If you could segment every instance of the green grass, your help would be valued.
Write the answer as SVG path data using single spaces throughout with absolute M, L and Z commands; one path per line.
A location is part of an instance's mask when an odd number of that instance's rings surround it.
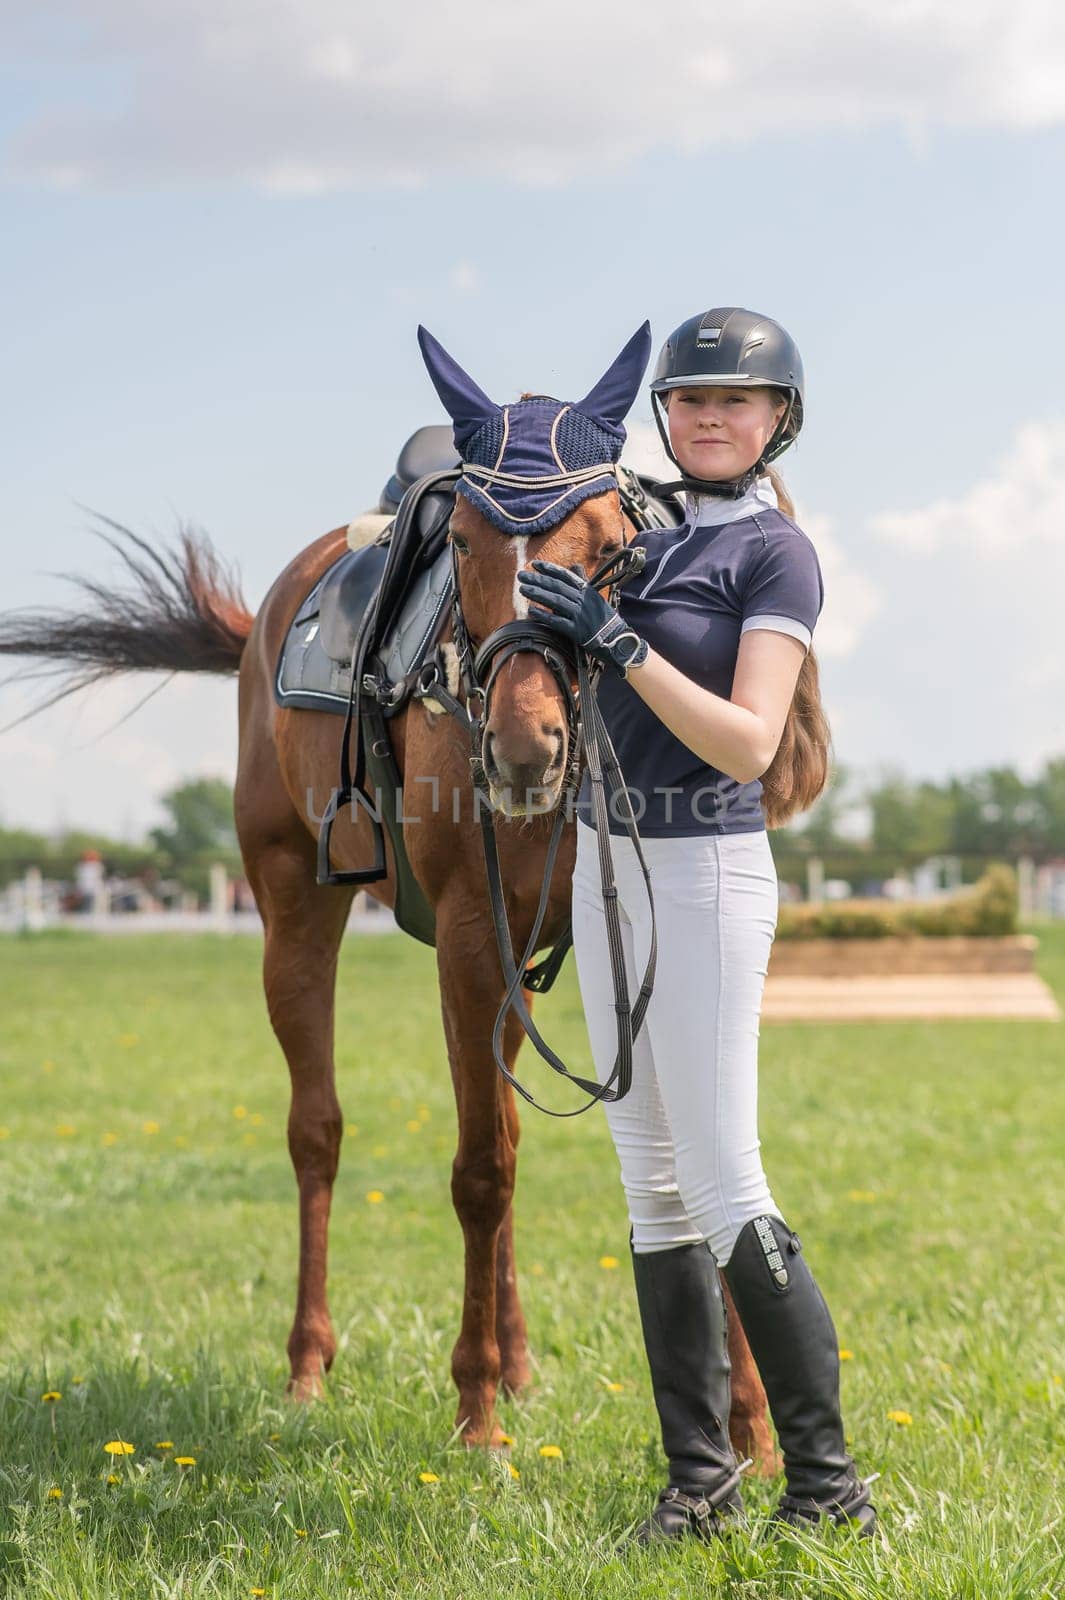
M 468 1453 L 450 1434 L 455 1399 L 447 1370 L 460 1310 L 461 1242 L 448 1191 L 455 1126 L 431 951 L 396 937 L 348 941 L 339 989 L 340 1091 L 349 1125 L 333 1211 L 331 1285 L 340 1348 L 326 1402 L 304 1410 L 282 1402 L 296 1247 L 294 1186 L 284 1142 L 288 1081 L 260 999 L 256 940 L 155 938 L 135 941 L 43 936 L 0 941 L 1 1064 L 0 1593 L 60 1599 L 189 1596 L 349 1597 L 743 1596 L 745 1600 L 868 1600 L 874 1597 L 1034 1600 L 1065 1589 L 1062 1448 L 1065 1367 L 1061 1211 L 1065 1028 L 1040 1022 L 763 1027 L 762 1145 L 774 1191 L 802 1236 L 852 1358 L 843 1365 L 845 1419 L 861 1468 L 880 1471 L 881 1537 L 863 1545 L 844 1535 L 766 1541 L 759 1534 L 780 1485 L 749 1483 L 750 1533 L 716 1549 L 688 1546 L 617 1558 L 611 1548 L 665 1480 L 627 1259 L 627 1221 L 613 1151 L 600 1113 L 561 1124 L 526 1111 L 517 1200 L 518 1259 L 537 1380 L 527 1399 L 501 1407 L 518 1479 L 500 1458 Z M 572 960 L 541 1010 L 550 1038 L 577 1070 L 589 1070 Z M 1041 929 L 1043 974 L 1065 1000 L 1065 927 Z M 106 1441 L 134 1443 L 109 1487 Z M 545 1096 L 560 1092 L 527 1051 L 526 1070 Z

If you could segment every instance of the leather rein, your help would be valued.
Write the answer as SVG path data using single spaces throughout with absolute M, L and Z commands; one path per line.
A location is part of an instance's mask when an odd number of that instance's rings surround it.
M 463 702 L 450 694 L 433 665 L 431 678 L 418 684 L 418 695 L 430 694 L 470 733 L 474 782 L 482 771 L 482 753 L 491 690 L 502 666 L 513 654 L 532 651 L 541 655 L 562 691 L 569 729 L 569 761 L 549 841 L 541 891 L 533 926 L 519 964 L 515 958 L 503 890 L 492 808 L 478 805 L 493 921 L 507 989 L 495 1019 L 492 1038 L 493 1057 L 502 1076 L 528 1103 L 554 1117 L 577 1116 L 599 1101 L 620 1101 L 631 1089 L 633 1048 L 652 994 L 657 960 L 657 940 L 652 887 L 630 799 L 595 693 L 603 667 L 533 617 L 512 620 L 496 629 L 477 647 L 470 638 L 462 611 L 457 555 L 452 542 L 452 629 L 459 662 Z M 570 801 L 579 788 L 581 750 L 589 769 L 613 987 L 618 1046 L 612 1070 L 605 1084 L 574 1075 L 542 1037 L 531 1016 L 522 990 L 549 987 L 573 939 L 570 929 L 538 967 L 530 968 L 547 912 L 555 862 Z M 609 775 L 612 796 L 622 796 L 621 819 L 641 865 L 651 915 L 650 951 L 634 1004 L 629 996 L 610 841 L 605 783 Z M 572 1111 L 556 1111 L 540 1104 L 508 1068 L 501 1045 L 509 1012 L 513 1010 L 538 1053 L 558 1074 L 587 1093 L 590 1099 Z M 602 563 L 588 581 L 597 589 L 608 583 L 610 603 L 616 604 L 618 586 L 644 568 L 644 548 L 628 545 Z M 624 509 L 629 513 L 647 506 L 637 479 L 619 485 Z M 570 681 L 576 671 L 576 694 Z

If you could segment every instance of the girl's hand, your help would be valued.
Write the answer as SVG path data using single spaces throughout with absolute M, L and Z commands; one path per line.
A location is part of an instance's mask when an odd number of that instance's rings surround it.
M 568 569 L 549 561 L 533 560 L 529 567 L 518 574 L 518 588 L 530 602 L 530 612 L 573 645 L 625 676 L 627 667 L 644 642 L 621 618 L 617 611 L 588 582 L 577 565 Z

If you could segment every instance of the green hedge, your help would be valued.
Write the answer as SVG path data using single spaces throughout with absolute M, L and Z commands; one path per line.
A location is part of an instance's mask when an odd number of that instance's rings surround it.
M 1018 897 L 1015 871 L 1005 863 L 993 863 L 977 883 L 956 893 L 951 899 L 933 902 L 913 902 L 863 899 L 817 904 L 781 904 L 776 935 L 777 939 L 847 938 L 876 938 L 907 934 L 934 936 L 970 935 L 983 936 L 1014 934 L 1017 930 Z

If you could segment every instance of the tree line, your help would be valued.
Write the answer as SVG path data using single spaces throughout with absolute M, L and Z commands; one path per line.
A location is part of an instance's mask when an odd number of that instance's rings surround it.
M 1028 855 L 1037 863 L 1065 858 L 1065 756 L 1049 759 L 1035 778 L 1027 781 L 1010 766 L 992 767 L 940 782 L 910 779 L 898 769 L 882 768 L 872 779 L 845 764 L 835 763 L 828 786 L 810 813 L 772 834 L 774 854 L 783 875 L 799 873 L 804 858 L 818 856 L 828 872 L 847 877 L 889 876 L 896 869 L 936 856 L 962 857 L 967 878 L 978 875 L 987 859 L 1013 861 Z M 35 864 L 49 877 L 69 879 L 85 851 L 97 850 L 110 872 L 132 877 L 168 877 L 200 892 L 210 863 L 221 861 L 233 875 L 241 872 L 230 785 L 222 779 L 197 779 L 173 787 L 160 800 L 168 819 L 137 844 L 96 833 L 71 829 L 55 837 L 25 829 L 0 829 L 0 884 L 7 884 Z

